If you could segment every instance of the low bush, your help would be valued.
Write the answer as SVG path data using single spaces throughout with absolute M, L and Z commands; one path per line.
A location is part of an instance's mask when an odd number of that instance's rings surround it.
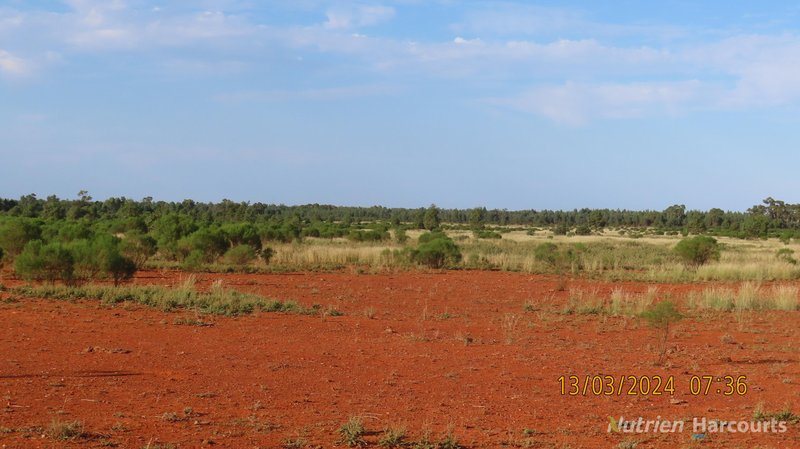
M 475 237 L 481 239 L 501 239 L 502 235 L 496 232 L 485 230 L 475 230 L 474 233 Z
M 28 280 L 43 280 L 52 283 L 59 279 L 68 283 L 72 281 L 74 273 L 74 260 L 72 254 L 67 247 L 59 243 L 44 244 L 39 240 L 31 240 L 16 259 L 15 270 L 18 275 Z
M 718 261 L 720 258 L 720 249 L 716 239 L 712 237 L 700 235 L 690 238 L 686 238 L 682 240 L 675 246 L 674 251 L 683 261 L 687 266 L 696 267 L 700 266 L 710 261 Z
M 449 238 L 442 233 L 430 233 L 420 236 L 418 247 L 412 253 L 412 260 L 417 263 L 436 269 L 455 265 L 459 263 L 462 257 L 458 246 Z
M 252 246 L 245 244 L 239 244 L 227 250 L 223 257 L 225 262 L 232 265 L 242 266 L 248 264 L 256 258 L 256 251 Z

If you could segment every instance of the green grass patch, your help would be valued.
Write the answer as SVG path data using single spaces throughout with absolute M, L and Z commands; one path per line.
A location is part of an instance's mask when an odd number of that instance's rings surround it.
M 223 287 L 220 282 L 215 282 L 208 291 L 195 290 L 195 278 L 191 277 L 181 285 L 176 287 L 149 285 L 106 286 L 90 284 L 78 287 L 44 285 L 15 287 L 11 290 L 16 294 L 32 297 L 59 300 L 96 299 L 106 304 L 116 304 L 124 302 L 131 302 L 168 311 L 180 309 L 189 309 L 202 313 L 229 316 L 246 315 L 255 311 L 303 314 L 316 314 L 320 312 L 319 307 L 305 308 L 294 301 L 280 301 L 249 293 L 245 293 Z

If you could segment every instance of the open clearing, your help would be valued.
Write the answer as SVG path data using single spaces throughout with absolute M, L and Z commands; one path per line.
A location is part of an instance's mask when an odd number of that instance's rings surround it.
M 273 448 L 293 443 L 300 447 L 331 447 L 339 443 L 339 427 L 352 416 L 360 416 L 368 433 L 363 438 L 373 448 L 385 427 L 405 426 L 408 441 L 418 441 L 426 431 L 437 441 L 450 429 L 465 448 L 521 447 L 565 448 L 793 448 L 800 447 L 798 424 L 790 424 L 784 434 L 709 434 L 702 440 L 692 440 L 691 418 L 751 421 L 758 407 L 768 413 L 800 409 L 800 311 L 693 312 L 672 327 L 666 365 L 657 365 L 659 334 L 636 318 L 561 313 L 572 288 L 607 296 L 617 287 L 632 293 L 646 292 L 649 284 L 570 279 L 562 291 L 558 277 L 505 272 L 453 271 L 439 273 L 356 274 L 344 273 L 255 274 L 198 274 L 198 286 L 205 289 L 217 278 L 236 290 L 342 310 L 343 316 L 261 313 L 233 318 L 197 314 L 188 310 L 165 312 L 131 304 L 107 306 L 95 301 L 54 301 L 0 294 L 0 395 L 0 446 L 8 448 L 65 447 L 179 447 Z M 562 396 L 558 377 L 576 375 L 675 376 L 675 396 Z M 608 416 L 689 421 L 683 433 L 608 434 Z M 690 395 L 691 375 L 747 376 L 748 391 L 744 396 L 716 394 L 716 384 L 708 395 Z M 674 298 L 682 308 L 686 293 L 704 289 L 707 284 L 659 284 L 659 294 Z M 185 273 L 138 272 L 136 284 L 179 284 Z M 54 423 L 82 422 L 84 436 L 59 441 L 50 434 Z M 8 287 L 22 282 L 3 280 Z

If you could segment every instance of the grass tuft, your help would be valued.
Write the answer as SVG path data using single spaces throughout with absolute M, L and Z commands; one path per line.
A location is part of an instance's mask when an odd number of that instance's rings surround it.
M 191 277 L 178 287 L 170 287 L 150 285 L 142 286 L 131 285 L 127 286 L 86 285 L 77 287 L 45 285 L 39 286 L 25 286 L 13 288 L 15 293 L 31 297 L 62 300 L 97 299 L 106 304 L 117 304 L 123 302 L 132 302 L 167 311 L 179 309 L 192 309 L 201 313 L 231 316 L 246 315 L 256 311 L 307 314 L 316 314 L 317 310 L 304 308 L 296 302 L 274 300 L 258 295 L 225 288 L 217 282 L 206 293 L 194 289 L 194 279 Z
M 367 444 L 363 438 L 365 434 L 365 430 L 361 417 L 353 416 L 345 423 L 340 426 L 339 431 L 341 438 L 341 442 L 351 447 L 359 447 Z
M 54 417 L 44 433 L 49 437 L 55 440 L 71 440 L 88 437 L 88 435 L 84 429 L 83 423 L 80 421 L 63 421 Z

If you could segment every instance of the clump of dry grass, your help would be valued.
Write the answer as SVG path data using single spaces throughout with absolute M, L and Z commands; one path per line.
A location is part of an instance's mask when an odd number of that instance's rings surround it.
M 85 431 L 82 421 L 63 421 L 58 418 L 53 418 L 50 424 L 45 431 L 45 435 L 54 440 L 69 440 L 83 438 L 88 435 Z
M 782 285 L 776 285 L 766 289 L 756 282 L 744 282 L 736 289 L 725 287 L 710 287 L 703 290 L 700 294 L 692 293 L 688 295 L 688 305 L 692 308 L 742 312 L 743 311 L 774 310 L 792 311 L 800 309 L 800 302 L 798 298 L 798 288 L 794 286 Z

